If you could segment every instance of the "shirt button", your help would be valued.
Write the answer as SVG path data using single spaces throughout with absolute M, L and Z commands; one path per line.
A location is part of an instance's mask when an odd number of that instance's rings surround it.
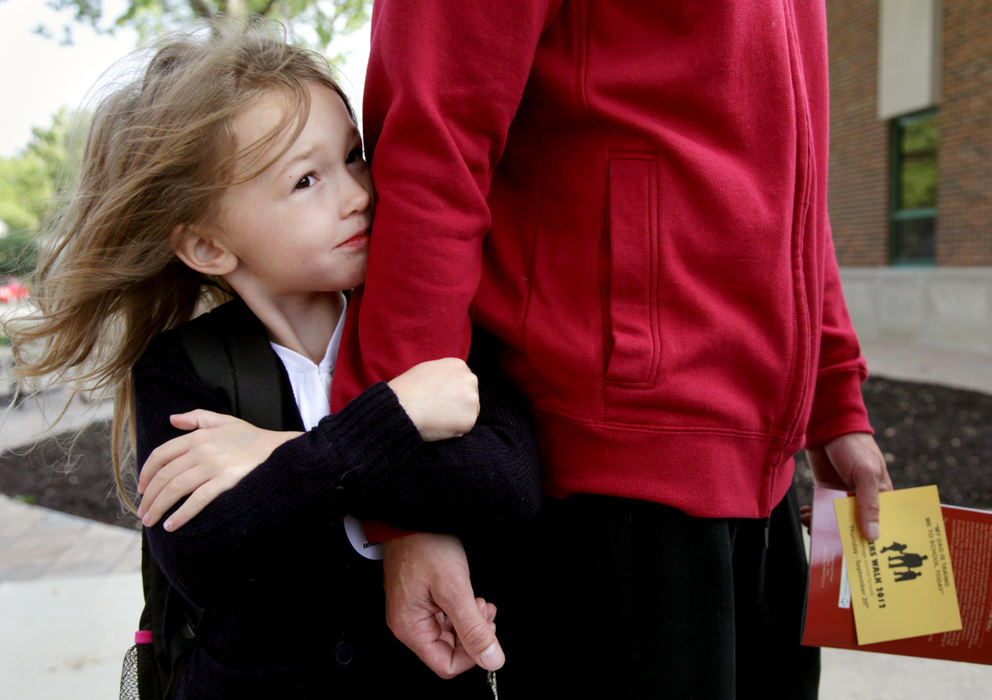
M 354 650 L 352 646 L 346 642 L 343 641 L 338 643 L 335 649 L 334 656 L 335 660 L 339 665 L 344 666 L 350 664 L 354 658 Z

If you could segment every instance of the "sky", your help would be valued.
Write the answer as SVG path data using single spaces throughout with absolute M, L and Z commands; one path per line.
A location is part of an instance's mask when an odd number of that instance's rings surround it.
M 61 47 L 57 39 L 46 39 L 33 33 L 35 27 L 42 23 L 53 29 L 58 37 L 68 14 L 52 11 L 43 0 L 0 0 L 0 95 L 4 96 L 0 110 L 0 157 L 16 156 L 30 140 L 32 126 L 49 127 L 53 114 L 62 106 L 73 108 L 80 106 L 90 89 L 112 64 L 125 56 L 136 47 L 137 36 L 131 31 L 119 31 L 114 37 L 99 35 L 82 25 L 74 25 L 74 45 Z M 368 26 L 333 47 L 349 55 L 346 64 L 340 67 L 343 77 L 343 86 L 358 109 L 361 104 L 361 95 L 368 52 Z M 123 9 L 126 0 L 104 0 L 106 15 L 115 18 Z

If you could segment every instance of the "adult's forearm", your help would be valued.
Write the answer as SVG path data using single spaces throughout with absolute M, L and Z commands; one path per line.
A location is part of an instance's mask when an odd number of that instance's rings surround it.
M 374 224 L 365 288 L 354 297 L 334 381 L 332 407 L 335 411 L 372 382 L 390 378 L 418 362 L 446 356 L 466 357 L 470 343 L 469 309 L 482 275 L 482 240 L 492 222 L 488 202 L 491 174 L 503 150 L 509 127 L 519 107 L 540 37 L 561 0 L 494 0 L 483 3 L 447 2 L 440 0 L 386 0 L 375 4 L 363 118 L 375 182 L 380 195 Z

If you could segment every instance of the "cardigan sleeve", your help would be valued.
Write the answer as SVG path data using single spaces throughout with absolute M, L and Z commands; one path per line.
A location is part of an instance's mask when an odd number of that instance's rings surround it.
M 386 489 L 379 485 L 356 505 L 351 514 L 364 519 L 376 519 L 410 530 L 465 534 L 483 529 L 494 529 L 509 520 L 526 520 L 536 517 L 541 499 L 540 469 L 537 446 L 525 411 L 523 399 L 499 370 L 495 359 L 494 340 L 485 333 L 476 332 L 468 359 L 469 365 L 478 376 L 481 406 L 480 415 L 474 428 L 462 438 L 428 443 L 406 467 L 395 471 L 395 479 Z
M 225 595 L 230 583 L 276 567 L 289 571 L 313 555 L 313 541 L 341 536 L 341 515 L 348 512 L 374 517 L 389 514 L 390 522 L 407 527 L 469 532 L 503 520 L 535 516 L 540 496 L 537 451 L 521 408 L 502 402 L 506 395 L 497 385 L 492 391 L 479 379 L 485 414 L 464 439 L 425 444 L 387 384 L 378 382 L 337 413 L 325 418 L 312 430 L 278 448 L 268 458 L 183 527 L 169 534 L 160 524 L 147 530 L 151 552 L 174 586 L 199 605 L 208 606 Z M 143 463 L 154 447 L 182 433 L 169 424 L 169 415 L 199 408 L 230 413 L 223 401 L 200 382 L 176 336 L 167 334 L 157 340 L 133 370 L 138 462 Z
M 336 410 L 374 381 L 390 378 L 418 362 L 448 356 L 466 357 L 471 337 L 468 310 L 481 279 L 483 237 L 491 225 L 488 198 L 492 174 L 503 151 L 510 125 L 519 107 L 541 36 L 560 6 L 560 0 L 488 0 L 484 2 L 445 2 L 441 0 L 377 0 L 373 9 L 371 50 L 366 80 L 363 120 L 374 180 L 379 193 L 365 287 L 353 299 L 332 392 L 332 409 Z

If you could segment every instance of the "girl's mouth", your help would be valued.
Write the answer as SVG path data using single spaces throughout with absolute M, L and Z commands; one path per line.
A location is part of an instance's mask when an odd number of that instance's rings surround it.
M 360 248 L 367 247 L 369 243 L 370 237 L 369 233 L 366 230 L 341 243 L 339 247 L 344 248 Z

